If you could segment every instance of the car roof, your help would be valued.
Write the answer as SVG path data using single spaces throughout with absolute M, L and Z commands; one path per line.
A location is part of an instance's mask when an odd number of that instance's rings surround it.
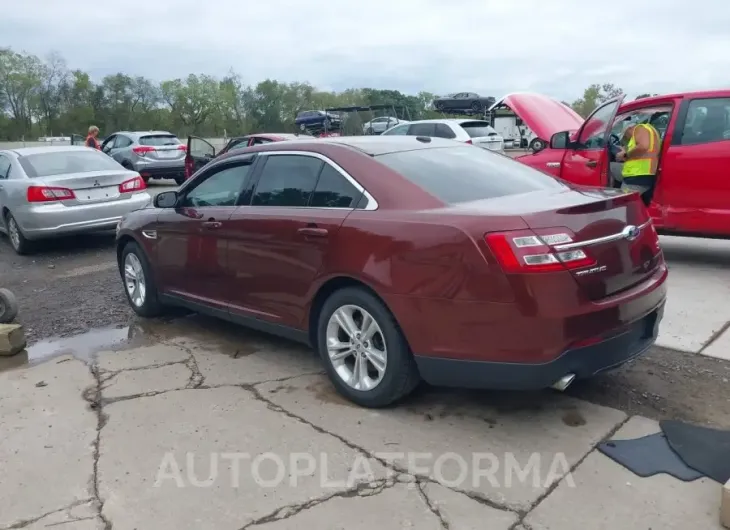
M 285 150 L 288 145 L 295 145 L 301 150 L 318 152 L 318 147 L 325 145 L 333 145 L 344 146 L 356 149 L 368 155 L 376 156 L 390 153 L 444 147 L 457 147 L 463 144 L 454 141 L 440 138 L 429 138 L 425 141 L 418 139 L 427 137 L 411 136 L 386 136 L 377 135 L 373 136 L 347 136 L 320 138 L 309 141 L 300 140 L 279 142 L 261 146 L 255 151 Z
M 658 95 L 629 101 L 624 101 L 621 106 L 621 111 L 635 107 L 642 107 L 650 105 L 654 103 L 660 104 L 665 103 L 669 100 L 678 99 L 680 98 L 685 99 L 723 98 L 730 98 L 730 90 L 726 89 L 710 90 Z
M 434 119 L 420 120 L 408 122 L 411 124 L 428 123 L 434 123 L 455 124 L 459 125 L 463 123 L 474 122 L 483 122 L 489 124 L 488 120 L 477 118 L 468 119 L 460 118 L 457 119 L 453 118 L 446 118 L 442 119 Z
M 25 156 L 48 153 L 61 152 L 72 152 L 89 150 L 93 150 L 85 146 L 77 146 L 67 145 L 65 146 L 49 146 L 27 147 L 8 149 L 0 152 L 11 152 L 18 156 Z
M 153 131 L 118 131 L 112 134 L 123 134 L 136 136 L 141 137 L 141 136 L 158 135 L 164 135 L 177 136 L 172 133 L 168 131 L 157 131 L 151 130 Z M 111 134 L 108 136 L 112 136 Z

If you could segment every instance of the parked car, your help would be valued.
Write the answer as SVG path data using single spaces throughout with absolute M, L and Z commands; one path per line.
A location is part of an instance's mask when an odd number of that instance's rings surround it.
M 568 127 L 549 121 L 549 116 L 536 108 L 532 119 L 543 122 L 544 129 L 551 132 L 550 147 L 538 153 L 517 158 L 521 162 L 577 184 L 587 186 L 615 187 L 621 164 L 614 159 L 623 127 L 628 123 L 647 121 L 656 127 L 663 139 L 656 185 L 649 211 L 659 234 L 697 237 L 730 238 L 730 181 L 727 177 L 730 164 L 730 89 L 649 97 L 625 103 L 622 98 L 614 99 L 598 107 L 584 122 L 572 124 Z M 612 171 L 611 166 L 617 166 L 619 171 Z
M 132 171 L 137 171 L 142 177 L 146 183 L 151 179 L 174 179 L 179 185 L 185 180 L 185 154 L 186 146 L 180 142 L 176 136 L 166 131 L 160 131 L 128 132 L 124 131 L 115 133 L 106 138 L 101 145 L 101 150 L 113 158 L 124 167 Z
M 298 139 L 303 137 L 297 134 L 283 133 L 259 133 L 231 138 L 223 148 L 218 152 L 212 144 L 205 139 L 195 136 L 188 136 L 185 163 L 185 179 L 189 178 L 197 171 L 213 159 L 230 151 L 260 144 Z M 311 138 L 307 136 L 302 136 L 305 138 Z
M 464 92 L 436 98 L 433 103 L 434 108 L 441 112 L 447 111 L 474 112 L 481 112 L 490 107 L 495 103 L 495 97 L 483 97 L 476 93 L 470 92 Z
M 336 113 L 323 111 L 324 110 L 311 110 L 307 111 L 303 111 L 298 113 L 295 119 L 295 123 L 303 132 L 309 128 L 329 127 L 337 128 L 341 125 L 342 119 L 340 115 Z
M 0 151 L 0 231 L 6 233 L 14 250 L 19 254 L 29 253 L 37 240 L 92 231 L 113 230 L 123 215 L 135 209 L 143 207 L 151 201 L 143 180 L 138 173 L 124 168 L 114 160 L 94 149 L 78 146 L 59 146 L 55 147 L 31 147 Z
M 396 117 L 382 116 L 384 117 L 377 117 L 363 124 L 362 128 L 363 134 L 381 134 L 386 130 L 397 125 L 411 123 L 406 120 L 401 120 Z
M 119 268 L 128 300 L 137 315 L 153 318 L 169 306 L 182 306 L 307 343 L 318 350 L 330 379 L 340 393 L 361 406 L 385 406 L 408 394 L 421 379 L 436 385 L 511 389 L 566 388 L 571 382 L 616 366 L 646 351 L 656 339 L 665 301 L 667 270 L 657 236 L 638 195 L 612 190 L 582 191 L 504 156 L 439 138 L 362 136 L 258 145 L 220 157 L 177 190 L 160 193 L 151 207 L 124 216 L 117 237 Z
M 424 120 L 416 121 L 394 127 L 384 132 L 383 135 L 392 136 L 403 135 L 446 138 L 475 145 L 493 151 L 504 152 L 504 140 L 486 121 L 480 120 L 458 119 L 442 119 L 438 120 Z

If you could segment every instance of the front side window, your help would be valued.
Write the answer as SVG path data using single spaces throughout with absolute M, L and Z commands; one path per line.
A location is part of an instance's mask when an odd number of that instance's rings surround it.
M 259 178 L 254 195 L 252 205 L 257 206 L 302 207 L 307 206 L 311 195 L 314 190 L 323 162 L 318 158 L 302 155 L 269 155 Z
M 384 132 L 383 135 L 405 135 L 408 133 L 409 125 L 405 124 L 407 125 L 400 125 L 392 128 Z
M 249 177 L 254 158 L 222 167 L 213 169 L 213 173 L 208 176 L 200 183 L 187 193 L 181 205 L 185 207 L 213 207 L 236 206 Z
M 580 135 L 579 141 L 583 149 L 603 149 L 605 145 L 607 131 L 618 107 L 620 101 L 615 101 L 610 104 L 605 105 L 597 110 L 583 125 Z
M 8 179 L 10 168 L 10 160 L 6 157 L 0 154 L 0 180 Z
M 526 193 L 541 190 L 555 190 L 566 189 L 565 185 L 544 173 L 504 156 L 468 146 L 457 146 L 422 149 L 385 154 L 376 157 L 377 160 L 394 170 L 410 181 L 447 204 L 459 203 Z
M 730 139 L 730 98 L 714 98 L 712 99 L 697 99 L 690 102 L 681 141 L 681 145 L 689 145 L 716 142 Z
M 316 187 L 310 201 L 309 206 L 314 207 L 339 208 L 354 208 L 362 194 L 357 188 L 338 171 L 329 164 L 325 163 L 320 174 Z

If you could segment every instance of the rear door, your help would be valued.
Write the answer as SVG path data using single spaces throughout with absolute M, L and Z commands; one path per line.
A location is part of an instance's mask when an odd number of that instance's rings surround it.
M 336 252 L 337 231 L 362 196 L 362 191 L 337 168 L 324 159 L 309 153 L 269 153 L 262 156 L 262 168 L 256 184 L 251 205 L 238 208 L 231 219 L 232 235 L 229 252 L 229 277 L 234 279 L 229 291 L 232 301 L 232 311 L 297 328 L 304 322 L 307 306 L 313 283 L 330 252 Z
M 561 175 L 565 180 L 583 186 L 596 186 L 603 187 L 608 186 L 609 165 L 608 156 L 608 147 L 611 128 L 624 96 L 611 100 L 600 106 L 588 117 L 578 132 L 575 143 L 567 148 L 563 158 Z
M 185 162 L 186 178 L 190 178 L 197 171 L 213 159 L 216 155 L 216 150 L 212 144 L 202 138 L 195 136 L 189 136 L 187 143 L 187 153 Z
M 9 206 L 8 195 L 8 189 L 6 189 L 9 175 L 11 168 L 11 161 L 7 156 L 0 154 L 0 212 L 4 212 L 3 208 Z M 4 221 L 0 213 L 0 227 L 5 228 Z
M 676 231 L 712 235 L 730 235 L 730 136 L 730 95 L 725 97 L 694 99 L 687 99 L 682 102 L 674 127 L 670 144 L 662 156 L 657 194 L 660 198 L 663 214 L 664 228 Z

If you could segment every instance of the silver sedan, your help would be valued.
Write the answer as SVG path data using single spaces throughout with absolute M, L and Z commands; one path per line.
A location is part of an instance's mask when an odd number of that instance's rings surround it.
M 121 217 L 131 211 L 145 207 L 152 200 L 139 173 L 126 169 L 114 160 L 97 150 L 78 146 L 24 148 L 0 151 L 0 231 L 7 234 L 14 249 L 20 255 L 30 251 L 34 241 L 46 238 L 95 231 L 114 230 Z

